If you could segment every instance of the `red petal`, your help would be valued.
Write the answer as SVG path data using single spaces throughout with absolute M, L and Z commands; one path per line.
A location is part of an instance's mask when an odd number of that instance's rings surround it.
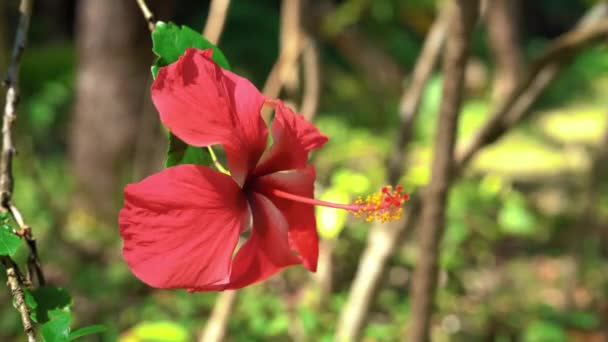
M 233 289 L 240 288 L 265 279 L 271 276 L 284 267 L 299 263 L 298 259 L 291 250 L 287 238 L 287 223 L 283 215 L 279 210 L 269 199 L 262 195 L 254 193 L 250 196 L 253 218 L 253 227 L 251 236 L 237 253 L 234 259 L 231 278 L 229 288 Z
M 320 148 L 328 139 L 325 135 L 321 134 L 315 126 L 304 119 L 302 115 L 296 114 L 280 100 L 275 100 L 270 103 L 275 106 L 275 117 L 272 124 L 272 128 L 273 144 L 268 152 L 262 158 L 254 171 L 256 175 L 262 175 L 282 170 L 301 169 L 305 168 L 307 164 L 308 152 L 313 149 Z
M 231 267 L 232 256 L 242 229 L 249 219 L 246 200 L 241 190 L 231 177 L 202 166 L 188 165 L 179 165 L 153 175 L 136 184 L 130 184 L 125 189 L 125 203 L 119 215 L 120 234 L 124 240 L 123 256 L 134 274 L 140 279 L 151 286 L 161 288 L 179 288 L 216 289 L 228 283 Z
M 310 198 L 314 198 L 314 188 L 315 172 L 313 166 L 309 166 L 305 169 L 295 170 L 274 173 L 258 178 L 254 186 L 254 191 L 259 191 L 269 198 L 283 214 L 288 222 L 289 228 L 288 235 L 292 249 L 298 252 L 303 264 L 311 271 L 316 271 L 318 255 L 318 243 L 319 245 L 313 206 L 283 199 L 270 194 L 271 189 L 278 189 L 293 194 Z
M 171 132 L 187 143 L 194 146 L 206 146 L 214 144 L 223 144 L 226 150 L 230 169 L 235 179 L 242 185 L 247 173 L 253 169 L 266 147 L 268 130 L 260 114 L 265 99 L 261 93 L 247 80 L 221 68 L 211 59 L 211 50 L 187 49 L 184 55 L 176 62 L 166 67 L 161 68 L 152 88 L 152 99 L 160 114 L 161 121 L 168 127 Z

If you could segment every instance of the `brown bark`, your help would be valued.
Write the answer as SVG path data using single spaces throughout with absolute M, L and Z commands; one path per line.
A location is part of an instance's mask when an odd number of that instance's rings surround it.
M 76 86 L 76 95 L 70 141 L 70 156 L 76 183 L 76 206 L 103 219 L 109 223 L 114 224 L 119 195 L 123 184 L 121 176 L 125 174 L 128 158 L 133 152 L 138 120 L 144 96 L 149 96 L 145 86 L 149 71 L 149 64 L 152 59 L 150 40 L 144 20 L 141 16 L 134 1 L 112 0 L 102 1 L 84 0 L 78 3 L 76 38 L 78 60 Z
M 495 101 L 504 98 L 518 84 L 523 72 L 524 67 L 521 50 L 519 17 L 519 0 L 492 0 L 488 1 L 486 15 L 486 27 L 488 34 L 489 45 L 495 61 L 495 75 L 493 87 L 493 97 Z
M 420 233 L 419 254 L 412 281 L 410 323 L 408 331 L 408 341 L 417 342 L 424 342 L 429 340 L 430 321 L 437 280 L 439 245 L 443 234 L 445 222 L 445 211 L 447 196 L 450 187 L 453 162 L 453 154 L 457 131 L 458 120 L 462 98 L 464 83 L 464 77 L 472 32 L 475 25 L 479 9 L 479 0 L 454 0 L 453 5 L 453 14 L 450 18 L 443 65 L 444 78 L 438 124 L 431 170 L 431 180 L 424 194 L 420 225 Z

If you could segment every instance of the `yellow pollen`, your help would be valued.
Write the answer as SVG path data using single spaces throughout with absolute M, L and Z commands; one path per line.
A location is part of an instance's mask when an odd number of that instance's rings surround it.
M 379 191 L 370 195 L 366 196 L 365 200 L 360 196 L 355 200 L 354 205 L 358 208 L 351 210 L 351 212 L 355 218 L 364 220 L 368 222 L 376 221 L 383 222 L 398 220 L 401 218 L 403 211 L 402 205 L 409 197 L 406 193 L 402 193 L 403 187 L 399 185 L 394 188 L 390 186 L 386 186 Z

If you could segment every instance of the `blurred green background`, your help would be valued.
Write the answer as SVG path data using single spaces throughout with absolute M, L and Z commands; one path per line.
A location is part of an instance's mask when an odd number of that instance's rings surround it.
M 21 69 L 22 99 L 17 127 L 16 190 L 14 197 L 38 239 L 41 258 L 49 283 L 67 288 L 74 298 L 75 325 L 101 323 L 109 327 L 105 334 L 92 338 L 107 341 L 191 341 L 200 335 L 218 294 L 155 290 L 136 280 L 120 257 L 121 244 L 115 219 L 124 184 L 138 180 L 160 167 L 165 141 L 154 110 L 145 106 L 149 67 L 153 60 L 146 23 L 131 0 L 118 20 L 133 20 L 131 31 L 107 17 L 104 24 L 80 18 L 91 1 L 55 0 L 36 3 L 30 38 Z M 600 150 L 608 113 L 608 47 L 598 43 L 581 51 L 539 99 L 528 119 L 479 154 L 452 188 L 449 202 L 447 230 L 442 243 L 440 285 L 433 325 L 433 341 L 602 341 L 608 321 L 608 195 L 605 176 L 590 190 L 591 171 Z M 302 24 L 319 28 L 311 33 L 319 48 L 321 87 L 316 126 L 331 138 L 328 144 L 312 157 L 318 173 L 317 197 L 348 201 L 355 196 L 372 192 L 384 185 L 387 158 L 399 125 L 398 102 L 427 32 L 437 14 L 438 3 L 434 0 L 402 1 L 343 0 L 329 2 L 317 12 L 303 14 Z M 319 228 L 331 240 L 333 287 L 325 305 L 318 306 L 320 290 L 314 277 L 301 267 L 291 268 L 261 284 L 241 290 L 227 327 L 230 341 L 331 341 L 371 226 L 332 211 L 318 211 Z M 94 57 L 85 52 L 86 26 L 100 25 L 101 29 L 89 28 L 94 35 L 111 37 L 132 36 L 125 46 L 113 47 L 112 53 L 97 55 L 102 67 L 111 68 L 122 55 L 138 55 L 138 75 L 124 75 L 140 88 L 133 96 L 139 113 L 118 113 L 99 122 L 113 130 L 122 115 L 135 118 L 121 137 L 106 136 L 112 141 L 124 141 L 111 156 L 113 162 L 85 167 L 78 164 L 108 156 L 108 145 L 74 118 L 87 104 L 74 105 L 79 96 L 78 75 Z M 220 45 L 236 73 L 246 76 L 261 88 L 279 53 L 280 1 L 232 0 Z M 365 341 L 401 341 L 408 316 L 408 286 L 418 250 L 414 233 L 391 258 L 388 273 L 371 308 L 362 337 Z M 594 2 L 586 0 L 521 1 L 518 15 L 521 43 L 519 47 L 524 63 L 537 57 L 550 40 L 572 28 Z M 466 98 L 459 126 L 459 142 L 466 141 L 484 121 L 493 103 L 492 85 L 496 62 L 489 46 L 484 23 L 475 32 Z M 426 87 L 401 183 L 411 194 L 427 183 L 442 79 L 438 69 Z M 159 18 L 201 29 L 207 16 L 208 2 L 180 0 L 152 6 Z M 4 72 L 17 18 L 18 1 L 0 0 L 0 67 Z M 7 289 L 1 290 L 0 340 L 21 340 L 21 326 Z M 91 134 L 95 147 L 88 150 L 88 160 L 74 151 L 80 135 Z M 98 179 L 110 195 L 92 197 L 80 185 Z M 588 217 L 587 200 L 593 192 L 593 218 Z M 282 97 L 298 100 L 299 96 L 283 92 Z M 103 170 L 111 170 L 116 175 L 108 180 Z M 102 88 L 107 79 L 95 79 Z M 372 65 L 359 61 L 371 57 Z M 357 43 L 347 40 L 354 33 Z

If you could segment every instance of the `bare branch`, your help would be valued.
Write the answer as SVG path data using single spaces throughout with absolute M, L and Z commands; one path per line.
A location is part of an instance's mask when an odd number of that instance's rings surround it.
M 277 98 L 284 87 L 290 90 L 295 89 L 297 84 L 297 61 L 302 50 L 300 15 L 301 5 L 300 0 L 283 0 L 281 7 L 280 36 L 280 49 L 279 56 L 272 68 L 263 87 L 263 93 L 267 96 L 273 98 Z M 262 115 L 266 120 L 271 112 L 266 108 L 262 110 Z
M 428 33 L 421 51 L 414 68 L 411 82 L 402 95 L 399 106 L 400 128 L 388 161 L 388 173 L 389 183 L 396 183 L 403 172 L 403 164 L 406 153 L 406 147 L 410 140 L 413 126 L 423 95 L 426 85 L 435 67 L 445 39 L 446 29 L 446 20 L 449 15 L 448 10 L 448 6 L 444 6 Z
M 608 36 L 608 22 L 604 20 L 605 16 L 594 15 L 585 17 L 577 27 L 556 39 L 550 46 L 531 66 L 528 72 L 518 86 L 513 89 L 508 97 L 502 101 L 492 113 L 487 121 L 467 144 L 458 150 L 456 165 L 457 169 L 463 166 L 483 147 L 496 141 L 511 127 L 522 119 L 539 96 L 557 75 L 563 66 L 568 63 L 579 50 L 591 42 L 600 38 Z M 597 13 L 593 10 L 589 13 Z
M 22 0 L 19 7 L 20 17 L 18 25 L 9 68 L 4 83 L 7 88 L 5 105 L 2 123 L 2 148 L 0 156 L 0 199 L 3 212 L 8 210 L 20 227 L 19 233 L 25 238 L 30 250 L 30 255 L 28 261 L 28 279 L 30 273 L 36 273 L 39 284 L 44 284 L 44 279 L 37 253 L 36 245 L 29 228 L 25 223 L 20 212 L 12 203 L 12 193 L 14 188 L 12 170 L 12 159 L 16 151 L 13 140 L 12 131 L 13 124 L 17 117 L 17 107 L 19 100 L 19 70 L 23 52 L 27 43 L 27 34 L 29 29 L 32 10 L 33 0 Z M 30 313 L 25 301 L 23 289 L 23 280 L 17 267 L 13 260 L 8 257 L 3 257 L 2 261 L 5 267 L 8 279 L 7 283 L 21 317 L 23 328 L 29 342 L 36 341 L 33 323 L 30 317 Z
M 445 223 L 445 208 L 452 177 L 453 159 L 453 152 L 456 138 L 458 121 L 464 85 L 464 76 L 467 63 L 472 32 L 477 19 L 479 8 L 479 0 L 453 0 L 453 15 L 450 20 L 443 65 L 444 80 L 431 172 L 431 180 L 424 194 L 420 226 L 419 254 L 412 281 L 410 321 L 408 332 L 408 341 L 417 342 L 424 342 L 429 340 L 430 321 L 437 280 L 439 245 L 443 234 Z
M 208 16 L 203 32 L 203 36 L 209 41 L 215 45 L 217 45 L 222 34 L 228 11 L 230 0 L 211 0 L 210 7 Z
M 136 0 L 139 7 L 142 12 L 142 13 L 148 24 L 149 29 L 151 32 L 155 30 L 155 26 L 156 20 L 154 15 L 148 7 L 145 0 Z
M 485 20 L 485 25 L 488 37 L 487 39 L 495 62 L 495 75 L 492 90 L 492 99 L 503 99 L 518 83 L 524 71 L 524 63 L 521 51 L 520 27 L 519 23 L 520 15 L 520 4 L 519 0 L 492 0 L 487 2 L 487 8 Z
M 336 335 L 336 340 L 356 340 L 362 329 L 368 311 L 384 273 L 386 264 L 405 232 L 409 231 L 414 221 L 413 215 L 417 213 L 419 203 L 418 196 L 413 196 L 408 202 L 403 220 L 383 224 L 377 223 L 372 226 L 367 242 L 367 246 L 361 257 L 355 278 L 350 289 L 348 299 L 340 317 Z M 402 95 L 398 113 L 401 121 L 400 129 L 394 143 L 387 163 L 389 183 L 395 184 L 404 171 L 404 160 L 406 153 L 406 147 L 411 138 L 412 126 L 416 117 L 426 84 L 436 66 L 445 37 L 446 23 L 449 14 L 444 6 L 427 35 L 421 52 L 415 66 L 411 82 Z
M 380 285 L 382 277 L 385 272 L 385 267 L 399 242 L 403 232 L 411 230 L 411 223 L 416 221 L 410 215 L 417 213 L 416 203 L 409 199 L 405 214 L 401 220 L 380 224 L 375 224 L 370 231 L 367 240 L 367 245 L 360 259 L 356 275 L 349 291 L 348 299 L 340 315 L 335 337 L 335 341 L 356 341 L 362 331 L 369 308 Z

